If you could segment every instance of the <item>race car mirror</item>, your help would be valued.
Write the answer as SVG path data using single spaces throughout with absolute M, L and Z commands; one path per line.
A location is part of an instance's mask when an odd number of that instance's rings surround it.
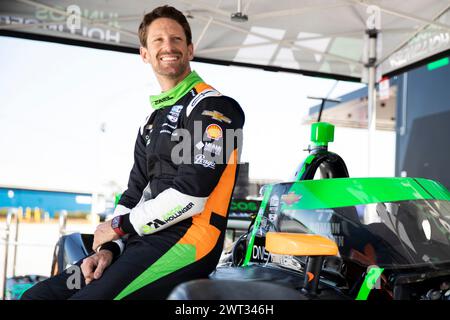
M 313 296 L 317 295 L 318 291 L 319 279 L 324 257 L 329 256 L 334 256 L 338 254 L 338 248 L 335 242 L 325 237 L 314 234 L 303 234 L 276 232 L 268 232 L 266 235 L 266 249 L 272 254 L 277 254 L 299 256 L 307 256 L 308 260 L 306 265 L 303 291 L 306 295 Z

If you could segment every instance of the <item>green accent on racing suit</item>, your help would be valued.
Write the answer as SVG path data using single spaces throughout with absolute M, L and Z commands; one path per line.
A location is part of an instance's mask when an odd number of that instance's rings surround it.
M 134 280 L 113 299 L 116 300 L 120 300 L 128 295 L 153 282 L 188 265 L 196 261 L 195 257 L 196 255 L 196 251 L 195 246 L 188 244 L 178 244 L 175 245 L 153 264 L 139 276 Z
M 158 95 L 150 96 L 150 102 L 152 106 L 155 110 L 163 108 L 168 106 L 172 106 L 174 103 L 180 99 L 197 84 L 203 82 L 200 76 L 193 70 L 187 77 L 173 88 L 169 90 Z

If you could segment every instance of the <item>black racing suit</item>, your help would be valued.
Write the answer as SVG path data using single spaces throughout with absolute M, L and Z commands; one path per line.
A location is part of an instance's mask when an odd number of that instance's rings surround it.
M 244 122 L 244 113 L 236 101 L 220 93 L 202 81 L 196 72 L 192 72 L 174 88 L 158 96 L 151 97 L 152 106 L 156 109 L 146 120 L 140 129 L 135 143 L 134 164 L 129 177 L 128 188 L 123 194 L 115 210 L 115 215 L 122 215 L 122 229 L 126 234 L 125 239 L 105 244 L 101 248 L 113 251 L 115 260 L 105 271 L 101 278 L 85 286 L 82 278 L 82 289 L 69 289 L 66 283 L 70 275 L 65 272 L 39 283 L 24 293 L 22 299 L 164 299 L 177 284 L 193 279 L 206 277 L 215 269 L 222 250 L 227 221 L 227 213 L 237 175 L 237 166 L 242 140 L 242 129 Z

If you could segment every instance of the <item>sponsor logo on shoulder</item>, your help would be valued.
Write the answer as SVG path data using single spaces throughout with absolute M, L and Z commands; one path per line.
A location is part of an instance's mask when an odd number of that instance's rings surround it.
M 169 113 L 167 116 L 170 122 L 176 123 L 178 121 L 179 115 L 182 109 L 183 109 L 183 105 L 174 105 L 169 112 Z
M 230 124 L 232 121 L 227 117 L 221 113 L 215 110 L 212 111 L 208 110 L 204 110 L 202 113 L 202 115 L 209 116 L 214 120 L 227 123 Z
M 201 141 L 200 141 L 195 145 L 198 150 L 200 150 L 204 147 L 204 143 Z
M 213 143 L 207 142 L 204 147 L 204 151 L 206 151 L 212 153 L 213 153 L 218 156 L 219 155 L 220 155 L 222 150 L 222 146 L 218 145 Z
M 216 156 L 220 155 L 222 150 L 222 146 L 220 145 L 209 142 L 204 143 L 203 141 L 199 141 L 195 146 L 198 150 L 203 150 L 212 154 L 215 154 Z
M 195 157 L 194 163 L 197 164 L 199 164 L 206 168 L 216 169 L 215 168 L 215 162 L 206 159 L 205 155 L 201 154 L 197 154 Z
M 216 140 L 220 139 L 223 135 L 223 133 L 222 129 L 219 125 L 215 124 L 210 124 L 206 129 L 206 134 L 209 139 Z

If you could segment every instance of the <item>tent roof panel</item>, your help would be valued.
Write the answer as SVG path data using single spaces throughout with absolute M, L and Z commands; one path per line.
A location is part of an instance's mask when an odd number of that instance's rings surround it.
M 389 73 L 439 53 L 450 50 L 450 2 L 446 0 L 409 0 L 406 7 L 404 0 L 310 0 L 242 1 L 242 13 L 248 16 L 248 22 L 238 22 L 230 18 L 237 10 L 238 0 L 176 0 L 168 2 L 188 15 L 192 29 L 197 58 L 259 65 L 263 67 L 282 68 L 288 66 L 295 70 L 311 72 L 326 72 L 338 76 L 349 76 L 358 78 L 362 77 L 366 22 L 370 20 L 370 5 L 377 5 L 380 13 L 381 40 L 380 53 L 382 72 Z M 153 8 L 166 3 L 166 1 L 76 0 L 1 0 L 0 5 L 0 33 L 5 30 L 31 34 L 70 39 L 85 40 L 89 43 L 107 44 L 111 49 L 115 46 L 137 49 L 139 45 L 137 30 L 142 16 Z M 73 12 L 66 11 L 70 5 L 75 5 L 81 14 L 80 25 L 71 30 L 66 21 L 74 21 Z M 310 34 L 309 41 L 305 40 L 304 35 Z

